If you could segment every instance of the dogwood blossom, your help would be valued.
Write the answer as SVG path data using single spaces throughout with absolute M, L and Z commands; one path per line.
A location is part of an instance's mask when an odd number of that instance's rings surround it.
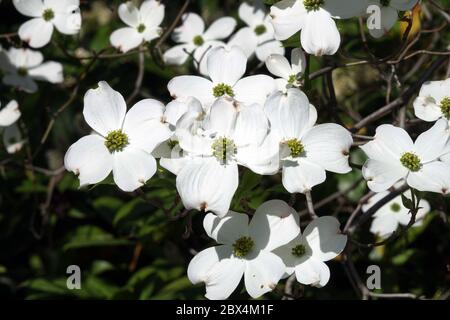
M 435 121 L 441 118 L 450 120 L 450 78 L 442 81 L 431 81 L 423 84 L 419 93 L 419 96 L 415 99 L 414 104 L 415 115 L 419 118 L 425 121 Z
M 112 170 L 114 180 L 118 187 L 124 191 L 132 191 L 144 185 L 156 172 L 156 162 L 151 153 L 158 145 L 169 138 L 173 134 L 163 118 L 164 106 L 161 102 L 151 99 L 147 99 L 137 102 L 127 113 L 125 102 L 121 94 L 113 90 L 105 81 L 98 82 L 98 88 L 88 90 L 84 98 L 84 105 L 83 114 L 87 123 L 95 132 L 80 139 L 69 148 L 64 159 L 64 164 L 67 170 L 75 173 L 79 178 L 81 186 L 98 183 L 105 179 Z
M 191 130 L 177 130 L 177 136 L 181 149 L 193 156 L 178 173 L 176 183 L 178 192 L 186 208 L 213 212 L 222 217 L 228 212 L 232 198 L 238 186 L 238 165 L 242 165 L 259 174 L 275 174 L 278 170 L 277 149 L 271 147 L 266 139 L 269 125 L 262 106 L 258 104 L 244 105 L 226 97 L 221 97 L 213 104 L 208 115 L 202 123 L 202 127 L 197 129 L 195 133 Z
M 238 45 L 246 54 L 249 58 L 252 54 L 256 54 L 256 56 L 259 60 L 264 62 L 270 54 L 277 54 L 284 55 L 285 50 L 281 42 L 275 39 L 274 36 L 273 26 L 270 22 L 270 18 L 266 11 L 265 6 L 261 1 L 255 1 L 252 5 L 243 1 L 238 10 L 239 17 L 247 26 L 242 28 L 233 36 L 228 45 Z
M 387 238 L 401 225 L 405 226 L 408 225 L 411 219 L 411 215 L 410 210 L 403 205 L 401 194 L 384 205 L 374 213 L 370 229 L 372 233 L 377 235 L 383 239 Z M 421 199 L 418 204 L 419 209 L 416 215 L 414 226 L 415 227 L 422 225 L 424 217 L 430 210 L 430 206 L 427 200 Z M 369 199 L 362 207 L 362 211 L 365 212 L 371 208 L 382 199 L 389 195 L 390 191 L 385 191 L 376 194 Z M 409 190 L 402 195 L 411 200 L 411 191 Z
M 282 200 L 272 200 L 264 203 L 258 208 L 249 223 L 247 215 L 231 211 L 222 219 L 212 214 L 206 215 L 203 223 L 206 233 L 220 244 L 200 252 L 190 261 L 187 272 L 189 280 L 195 284 L 204 282 L 206 286 L 206 298 L 211 299 L 227 299 L 239 284 L 243 275 L 247 292 L 252 298 L 257 298 L 268 292 L 272 291 L 285 272 L 285 266 L 281 259 L 271 251 L 287 243 L 297 236 L 300 230 L 298 214 Z
M 13 124 L 20 118 L 21 114 L 17 101 L 13 100 L 11 100 L 4 108 L 0 109 L 0 128 L 5 127 L 7 127 Z
M 286 266 L 285 277 L 295 273 L 297 281 L 303 284 L 319 287 L 323 287 L 328 283 L 330 276 L 330 271 L 328 267 L 324 262 L 334 259 L 337 256 L 344 250 L 347 240 L 347 236 L 340 233 L 340 224 L 338 220 L 331 216 L 323 216 L 311 221 L 302 234 L 301 233 L 295 238 L 287 244 L 276 249 L 273 252 L 281 257 Z
M 43 62 L 43 55 L 37 51 L 22 48 L 18 49 L 12 47 L 7 51 L 0 51 L 0 67 L 5 73 L 2 80 L 4 84 L 12 86 L 29 93 L 33 93 L 37 91 L 38 87 L 35 80 L 42 81 L 46 81 L 52 83 L 61 83 L 63 80 L 63 69 L 60 63 L 52 61 Z
M 20 26 L 18 33 L 21 40 L 27 42 L 32 48 L 39 48 L 44 46 L 50 42 L 54 27 L 61 33 L 70 35 L 77 34 L 81 27 L 81 14 L 79 8 L 79 0 L 13 0 L 13 4 L 20 13 L 24 15 L 32 18 Z
M 9 154 L 13 154 L 19 152 L 22 148 L 26 141 L 23 138 L 19 128 L 17 125 L 17 123 L 13 123 L 13 124 L 3 129 L 3 143 L 6 148 L 6 150 Z
M 277 86 L 278 90 L 286 92 L 288 88 L 293 87 L 299 87 L 300 85 L 299 78 L 304 71 L 306 67 L 306 60 L 305 56 L 303 52 L 300 48 L 292 49 L 291 56 L 291 63 L 282 55 L 277 54 L 273 54 L 268 57 L 266 61 L 266 66 L 270 73 L 281 78 L 275 79 Z
M 405 130 L 388 124 L 381 125 L 376 130 L 375 139 L 360 147 L 369 157 L 363 167 L 362 173 L 370 189 L 376 192 L 381 192 L 386 190 L 403 178 L 409 186 L 420 191 L 427 191 L 447 194 L 450 189 L 450 165 L 444 162 L 439 159 L 450 152 L 449 139 L 450 134 L 448 122 L 444 119 L 440 119 L 435 123 L 433 127 L 419 135 L 414 143 Z
M 303 193 L 326 180 L 326 170 L 338 173 L 347 173 L 352 170 L 348 164 L 349 150 L 353 141 L 351 135 L 346 129 L 339 125 L 331 123 L 315 125 L 317 118 L 317 111 L 309 102 L 305 94 L 297 88 L 289 88 L 286 93 L 278 91 L 269 97 L 265 105 L 265 110 L 271 126 L 271 131 L 279 148 L 280 165 L 282 166 L 282 184 L 291 193 Z
M 206 74 L 206 53 L 215 47 L 225 45 L 222 41 L 230 36 L 236 27 L 236 22 L 234 18 L 230 17 L 223 17 L 218 19 L 211 24 L 209 28 L 205 30 L 205 24 L 202 18 L 198 15 L 194 13 L 187 13 L 182 16 L 182 25 L 176 28 L 172 34 L 172 39 L 179 44 L 166 51 L 163 56 L 164 60 L 167 64 L 178 65 L 185 63 L 189 56 L 193 57 L 195 66 L 198 68 L 201 74 Z
M 137 47 L 145 41 L 149 42 L 154 39 L 158 38 L 163 30 L 159 26 L 162 22 L 164 18 L 164 14 L 165 6 L 156 0 L 147 0 L 141 3 L 139 10 L 132 1 L 129 1 L 121 4 L 118 9 L 118 13 L 120 18 L 128 27 L 121 28 L 113 32 L 110 37 L 111 44 L 122 52 L 126 52 Z
M 418 2 L 418 0 L 369 0 L 369 5 L 377 5 L 380 9 L 380 24 L 381 28 L 369 28 L 369 33 L 375 38 L 380 38 L 386 34 L 394 25 L 398 21 L 399 11 L 404 11 L 411 10 Z
M 297 31 L 301 30 L 301 45 L 306 52 L 317 56 L 335 54 L 340 45 L 341 38 L 334 19 L 346 19 L 364 14 L 367 4 L 365 0 L 283 0 L 274 4 L 271 8 L 270 14 L 275 33 L 275 38 L 279 40 L 285 40 L 294 35 Z
M 219 97 L 227 96 L 246 104 L 258 103 L 263 104 L 268 96 L 276 89 L 274 79 L 266 75 L 255 75 L 242 78 L 245 73 L 247 60 L 246 56 L 240 48 L 233 46 L 232 48 L 218 47 L 211 50 L 208 56 L 207 62 L 207 66 L 208 75 L 211 80 L 198 76 L 178 76 L 172 79 L 168 84 L 168 90 L 173 98 L 179 98 L 192 96 L 196 98 L 207 108 Z

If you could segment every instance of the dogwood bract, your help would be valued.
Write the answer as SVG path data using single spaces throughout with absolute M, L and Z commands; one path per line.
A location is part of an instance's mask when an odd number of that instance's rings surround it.
M 9 126 L 16 122 L 20 117 L 21 113 L 19 109 L 17 101 L 13 100 L 7 104 L 4 108 L 0 109 L 0 128 Z
M 18 105 L 17 101 L 13 100 L 7 104 L 4 108 L 0 109 L 0 133 L 3 133 L 3 143 L 5 146 L 8 153 L 14 153 L 19 151 L 22 147 L 24 142 L 21 134 L 19 129 L 16 124 L 21 115 Z
M 270 146 L 266 139 L 269 125 L 262 106 L 258 104 L 243 105 L 227 97 L 221 97 L 213 104 L 208 115 L 200 127 L 193 134 L 193 130 L 177 130 L 180 148 L 193 157 L 184 166 L 179 172 L 176 181 L 177 189 L 185 207 L 186 208 L 213 212 L 222 217 L 228 212 L 232 198 L 238 186 L 238 164 L 245 166 L 259 174 L 275 174 L 278 170 L 277 149 Z
M 189 264 L 187 272 L 189 280 L 195 284 L 204 282 L 206 286 L 206 298 L 211 299 L 227 299 L 238 285 L 243 275 L 247 292 L 252 298 L 257 298 L 268 292 L 273 290 L 285 272 L 285 266 L 281 259 L 271 251 L 287 243 L 297 236 L 300 231 L 298 214 L 284 202 L 280 200 L 272 200 L 264 203 L 257 209 L 249 224 L 247 215 L 231 211 L 222 219 L 212 214 L 206 215 L 203 223 L 206 233 L 221 245 L 203 250 L 194 257 Z
M 154 39 L 158 38 L 163 30 L 159 26 L 162 22 L 164 18 L 164 14 L 165 6 L 158 1 L 154 0 L 147 0 L 142 3 L 139 9 L 130 1 L 121 4 L 118 9 L 118 13 L 120 18 L 128 27 L 121 28 L 113 32 L 110 37 L 111 44 L 122 52 L 126 52 L 137 47 L 145 41 L 149 42 Z
M 44 46 L 50 42 L 54 27 L 61 33 L 71 35 L 78 33 L 81 27 L 81 16 L 79 8 L 79 0 L 13 0 L 13 4 L 20 13 L 24 15 L 32 18 L 20 26 L 18 33 L 21 40 L 27 42 L 32 48 L 39 48 Z
M 291 193 L 303 193 L 326 180 L 326 170 L 338 173 L 347 173 L 352 170 L 348 164 L 349 150 L 353 142 L 351 135 L 346 129 L 339 125 L 331 123 L 315 125 L 317 118 L 317 111 L 309 102 L 305 94 L 297 88 L 291 88 L 285 93 L 279 91 L 269 97 L 265 105 L 265 110 L 271 126 L 271 133 L 275 136 L 275 140 L 279 147 L 280 164 L 282 168 L 282 184 Z
M 151 153 L 158 145 L 169 138 L 172 133 L 163 118 L 164 106 L 161 102 L 151 99 L 147 99 L 137 102 L 127 113 L 125 102 L 121 94 L 112 89 L 105 81 L 98 82 L 98 88 L 88 90 L 84 98 L 84 105 L 83 114 L 87 123 L 95 132 L 80 139 L 69 148 L 64 159 L 64 164 L 67 170 L 75 173 L 79 178 L 81 186 L 98 183 L 105 179 L 112 170 L 114 180 L 118 187 L 124 191 L 132 191 L 144 185 L 156 172 L 156 162 Z
M 441 119 L 436 122 L 433 127 L 419 135 L 414 143 L 410 137 L 404 129 L 387 124 L 379 126 L 376 130 L 375 139 L 360 147 L 367 155 L 369 159 L 366 162 L 363 167 L 362 173 L 369 187 L 372 191 L 379 192 L 385 191 L 403 178 L 409 186 L 420 191 L 427 191 L 447 194 L 450 189 L 450 165 L 439 159 L 450 152 L 449 139 L 450 133 L 447 120 Z
M 239 7 L 238 11 L 239 17 L 248 26 L 241 28 L 233 37 L 231 41 L 230 39 L 229 45 L 235 44 L 242 48 L 248 57 L 255 53 L 257 58 L 261 61 L 265 61 L 270 54 L 277 54 L 284 55 L 285 50 L 281 42 L 275 39 L 274 36 L 273 26 L 270 22 L 270 18 L 266 11 L 265 7 L 266 6 L 259 1 L 254 1 L 256 2 L 252 5 L 244 1 Z
M 43 62 L 43 56 L 40 52 L 29 49 L 22 49 L 11 48 L 7 51 L 0 51 L 0 67 L 5 73 L 2 80 L 4 84 L 12 86 L 29 93 L 33 93 L 37 91 L 38 87 L 35 80 L 46 81 L 52 83 L 61 83 L 63 80 L 63 69 L 60 63 L 52 61 Z
M 172 34 L 172 39 L 179 44 L 166 51 L 163 56 L 165 62 L 169 64 L 180 65 L 184 63 L 191 54 L 193 56 L 195 65 L 199 70 L 201 74 L 207 74 L 206 67 L 207 52 L 215 47 L 225 45 L 222 41 L 230 36 L 236 27 L 236 22 L 234 18 L 230 17 L 223 17 L 218 19 L 211 24 L 209 28 L 205 30 L 205 25 L 203 19 L 198 15 L 194 13 L 185 13 L 182 18 L 182 25 L 176 28 Z
M 370 230 L 373 233 L 384 239 L 389 237 L 397 229 L 399 225 L 407 226 L 411 219 L 411 215 L 410 210 L 403 205 L 401 194 L 390 201 L 388 202 L 375 212 L 371 225 Z M 427 200 L 421 199 L 418 204 L 419 209 L 416 215 L 414 226 L 415 227 L 422 225 L 424 216 L 430 211 L 430 206 Z M 369 199 L 362 207 L 362 211 L 365 212 L 371 208 L 382 199 L 389 195 L 390 191 L 385 191 L 376 194 Z M 403 194 L 406 198 L 411 199 L 411 192 L 410 190 Z
M 303 284 L 319 287 L 323 287 L 328 283 L 330 276 L 330 271 L 328 267 L 324 262 L 334 259 L 337 256 L 344 250 L 347 240 L 347 236 L 342 234 L 339 229 L 340 225 L 339 221 L 335 218 L 330 216 L 322 216 L 310 222 L 302 234 L 300 233 L 291 241 L 287 244 L 276 249 L 272 252 L 281 257 L 286 266 L 285 277 L 295 273 L 297 281 Z
M 425 121 L 435 121 L 442 118 L 450 120 L 450 78 L 442 81 L 431 81 L 422 85 L 418 97 L 415 99 L 414 104 L 415 115 L 419 118 Z
M 230 48 L 220 47 L 212 49 L 209 54 L 207 60 L 207 69 L 208 75 L 211 80 L 198 76 L 178 76 L 172 79 L 168 84 L 168 90 L 173 98 L 179 98 L 192 96 L 196 98 L 207 108 L 219 97 L 227 96 L 246 104 L 258 103 L 262 105 L 271 93 L 276 90 L 274 79 L 266 75 L 255 75 L 242 78 L 245 73 L 247 60 L 246 56 L 240 48 L 234 46 Z
M 380 28 L 369 28 L 369 32 L 372 36 L 376 38 L 380 38 L 386 34 L 394 25 L 397 21 L 399 16 L 399 11 L 405 11 L 410 10 L 417 4 L 418 0 L 369 0 L 369 5 L 374 5 L 380 8 Z
M 291 56 L 291 64 L 283 55 L 277 54 L 273 54 L 268 57 L 265 63 L 267 68 L 269 72 L 276 76 L 281 78 L 275 79 L 277 86 L 278 90 L 286 92 L 288 88 L 292 87 L 296 87 L 300 86 L 299 78 L 304 71 L 306 67 L 306 60 L 305 56 L 303 52 L 300 48 L 292 49 Z
M 281 40 L 285 40 L 294 35 L 297 31 L 301 30 L 301 45 L 306 52 L 317 56 L 326 55 L 333 55 L 339 49 L 341 38 L 334 19 L 345 19 L 357 16 L 363 15 L 367 6 L 366 1 L 362 0 L 284 0 L 274 4 L 271 8 L 270 14 L 275 33 L 275 38 Z

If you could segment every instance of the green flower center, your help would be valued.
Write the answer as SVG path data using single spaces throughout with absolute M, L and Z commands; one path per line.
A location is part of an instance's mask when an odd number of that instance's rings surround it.
M 176 140 L 172 140 L 170 139 L 167 143 L 171 150 L 172 149 L 174 148 L 180 143 Z
M 141 23 L 141 24 L 138 25 L 137 30 L 139 33 L 143 33 L 145 31 L 146 27 L 145 25 Z
M 196 46 L 200 46 L 204 44 L 204 38 L 203 40 L 202 36 L 198 35 L 193 38 L 193 42 Z
M 244 236 L 234 241 L 236 242 L 232 245 L 233 247 L 233 252 L 235 256 L 241 258 L 246 256 L 250 253 L 254 246 L 254 242 L 251 237 Z
M 53 19 L 55 15 L 54 16 L 54 11 L 51 9 L 45 9 L 42 15 L 42 16 L 45 21 L 49 21 Z
M 25 68 L 21 67 L 17 69 L 17 74 L 23 77 L 27 76 L 28 72 L 29 71 Z
M 267 29 L 264 25 L 259 25 L 255 27 L 254 31 L 257 36 L 258 34 L 258 36 L 263 34 L 266 33 Z
M 225 137 L 219 137 L 212 143 L 213 156 L 217 158 L 221 163 L 225 163 L 228 159 L 236 154 L 237 150 L 236 146 L 232 140 Z
M 444 116 L 448 118 L 450 118 L 450 97 L 447 97 L 443 98 L 440 104 L 441 111 Z
M 292 252 L 291 250 L 292 255 L 296 256 L 297 257 L 301 257 L 306 253 L 306 249 L 305 246 L 300 244 L 292 248 Z
M 293 85 L 297 80 L 297 76 L 295 75 L 290 75 L 288 79 L 288 84 Z
M 299 157 L 304 151 L 305 150 L 303 145 L 299 140 L 294 138 L 294 139 L 287 140 L 286 143 L 290 150 L 292 158 L 293 157 Z
M 234 93 L 232 87 L 226 84 L 222 83 L 220 83 L 213 88 L 213 95 L 216 97 L 220 97 L 224 95 L 227 95 L 231 97 L 234 97 Z
M 385 7 L 389 6 L 390 4 L 390 0 L 380 0 L 380 4 Z
M 321 5 L 325 4 L 324 3 L 324 0 L 304 0 L 303 3 L 306 10 L 307 8 L 307 11 L 316 11 L 320 9 Z
M 128 136 L 120 130 L 115 130 L 110 132 L 109 132 L 107 136 L 105 141 L 105 145 L 111 153 L 115 152 L 119 152 L 123 150 L 129 143 L 128 138 Z
M 390 207 L 391 211 L 394 212 L 399 212 L 401 210 L 401 206 L 397 203 L 393 203 Z
M 401 164 L 408 169 L 413 172 L 416 172 L 420 170 L 421 166 L 421 161 L 419 157 L 415 154 L 410 152 L 407 152 L 403 154 L 400 159 Z

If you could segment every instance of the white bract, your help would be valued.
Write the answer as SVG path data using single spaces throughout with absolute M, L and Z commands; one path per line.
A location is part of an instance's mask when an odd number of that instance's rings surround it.
M 450 120 L 450 78 L 442 81 L 431 81 L 423 84 L 419 93 L 419 96 L 415 99 L 414 104 L 415 115 L 422 120 L 431 122 L 442 118 Z
M 418 0 L 369 0 L 369 5 L 374 5 L 380 7 L 380 28 L 369 28 L 369 32 L 372 36 L 376 38 L 380 38 L 386 34 L 394 25 L 397 22 L 400 11 L 405 11 L 410 10 L 417 4 Z
M 194 13 L 185 13 L 182 18 L 182 25 L 176 28 L 172 34 L 172 39 L 179 44 L 168 50 L 164 54 L 164 61 L 169 64 L 180 65 L 184 63 L 191 54 L 193 58 L 195 66 L 198 68 L 201 74 L 206 74 L 206 60 L 207 52 L 215 47 L 225 45 L 222 41 L 231 35 L 236 26 L 236 22 L 234 18 L 230 17 L 223 17 L 213 22 L 208 29 L 205 30 L 205 25 L 203 19 L 198 15 Z
M 246 56 L 242 50 L 235 45 L 231 48 L 219 47 L 212 49 L 208 55 L 207 64 L 207 69 L 208 75 L 211 80 L 198 76 L 178 76 L 172 79 L 168 84 L 168 89 L 171 95 L 174 99 L 192 96 L 198 99 L 206 109 L 219 97 L 228 96 L 240 102 L 247 104 L 257 103 L 264 104 L 266 97 L 276 90 L 274 79 L 266 75 L 255 75 L 242 78 L 245 73 L 247 60 Z
M 301 30 L 301 45 L 306 52 L 317 56 L 326 55 L 333 55 L 339 49 L 341 38 L 334 19 L 345 19 L 365 14 L 367 4 L 365 0 L 284 0 L 272 5 L 270 13 L 271 19 L 275 32 L 275 38 L 281 40 L 285 40 L 294 35 L 297 31 Z
M 239 284 L 243 275 L 247 292 L 252 298 L 257 298 L 268 292 L 273 290 L 285 272 L 285 266 L 281 259 L 271 251 L 287 243 L 297 236 L 300 231 L 298 214 L 284 202 L 280 200 L 272 200 L 264 203 L 257 209 L 249 224 L 247 215 L 230 211 L 223 219 L 211 214 L 206 215 L 203 223 L 206 233 L 220 244 L 220 245 L 203 250 L 192 259 L 187 270 L 189 280 L 195 284 L 203 282 L 206 286 L 206 298 L 211 299 L 227 299 Z
M 291 63 L 282 55 L 277 54 L 273 54 L 268 57 L 266 61 L 266 66 L 270 73 L 281 78 L 275 79 L 277 86 L 278 90 L 286 92 L 288 88 L 293 87 L 299 87 L 300 85 L 299 79 L 306 67 L 306 60 L 305 56 L 303 52 L 300 48 L 292 49 L 291 56 Z
M 376 130 L 375 139 L 366 144 L 361 147 L 369 158 L 364 165 L 362 172 L 364 177 L 367 181 L 369 187 L 372 191 L 379 192 L 385 191 L 403 178 L 409 186 L 420 191 L 427 191 L 447 194 L 450 189 L 450 165 L 444 162 L 439 159 L 450 152 L 449 139 L 450 133 L 447 120 L 441 119 L 436 122 L 433 127 L 419 135 L 414 143 L 410 137 L 404 129 L 387 124 L 379 126 Z
M 247 26 L 240 29 L 229 41 L 228 45 L 238 45 L 246 54 L 248 58 L 255 53 L 259 60 L 264 62 L 270 54 L 277 54 L 284 55 L 285 50 L 281 42 L 274 38 L 274 32 L 272 24 L 270 22 L 270 18 L 266 11 L 265 7 L 266 6 L 259 1 L 255 1 L 254 5 L 244 2 L 239 6 L 238 13 L 241 20 L 244 21 Z
M 13 100 L 7 104 L 4 108 L 0 109 L 0 133 L 4 132 L 3 133 L 3 143 L 5 146 L 8 153 L 13 153 L 18 152 L 22 148 L 24 141 L 22 138 L 20 131 L 16 124 L 21 115 L 18 105 L 17 101 Z
M 185 207 L 191 209 L 210 211 L 220 216 L 224 216 L 228 212 L 232 198 L 238 186 L 238 165 L 242 165 L 259 174 L 274 174 L 278 171 L 277 150 L 268 143 L 267 134 L 269 128 L 268 121 L 260 104 L 243 105 L 227 97 L 221 97 L 213 104 L 208 115 L 199 128 L 195 118 L 191 118 L 196 129 L 189 128 L 183 129 L 178 128 L 176 133 L 180 148 L 192 157 L 184 165 L 178 173 L 176 181 L 177 189 Z M 190 117 L 190 113 L 185 116 Z
M 310 191 L 312 187 L 326 181 L 326 170 L 338 173 L 349 173 L 351 169 L 348 163 L 349 151 L 353 141 L 350 132 L 341 126 L 331 123 L 315 125 L 317 118 L 317 111 L 309 102 L 305 94 L 297 88 L 289 88 L 286 93 L 278 91 L 268 98 L 264 107 L 271 126 L 271 132 L 279 150 L 280 165 L 282 166 L 282 182 L 285 188 L 291 193 L 303 193 Z
M 0 109 L 0 128 L 8 127 L 9 126 L 13 124 L 20 118 L 21 114 L 17 101 L 13 100 L 7 104 L 4 108 Z
M 373 216 L 374 218 L 371 225 L 370 230 L 373 233 L 384 239 L 388 238 L 397 229 L 399 225 L 407 226 L 411 219 L 411 215 L 410 210 L 406 208 L 403 204 L 401 195 L 399 195 L 378 209 Z M 419 209 L 416 215 L 414 226 L 415 227 L 422 225 L 424 217 L 430 210 L 430 206 L 427 200 L 421 199 L 419 202 Z M 389 191 L 385 191 L 376 194 L 367 201 L 367 203 L 362 206 L 362 211 L 365 212 L 371 208 L 382 199 L 389 195 Z M 404 196 L 411 200 L 411 191 L 404 192 Z
M 0 69 L 4 71 L 5 74 L 2 79 L 4 84 L 12 86 L 29 93 L 33 93 L 37 91 L 38 87 L 35 80 L 46 81 L 52 83 L 61 83 L 63 80 L 63 69 L 60 63 L 52 61 L 43 62 L 43 56 L 40 52 L 28 49 L 21 49 L 11 48 L 7 51 L 0 51 Z
M 110 37 L 111 44 L 119 50 L 125 52 L 137 47 L 146 41 L 148 42 L 159 37 L 162 31 L 162 30 L 159 26 L 162 22 L 164 18 L 164 14 L 165 6 L 158 1 L 154 0 L 147 0 L 142 3 L 138 10 L 134 3 L 129 1 L 120 5 L 118 9 L 118 13 L 120 18 L 128 27 L 121 28 L 113 32 Z
M 98 83 L 99 88 L 88 90 L 84 98 L 84 105 L 83 114 L 87 123 L 95 132 L 80 139 L 70 147 L 65 156 L 64 163 L 67 170 L 75 173 L 79 178 L 81 186 L 98 183 L 105 179 L 112 170 L 114 180 L 118 187 L 124 191 L 132 191 L 144 185 L 156 172 L 156 162 L 151 153 L 158 145 L 169 138 L 173 134 L 163 118 L 164 106 L 161 102 L 151 99 L 146 99 L 136 103 L 127 113 L 125 102 L 121 94 L 110 87 L 105 81 Z
M 323 216 L 311 221 L 302 234 L 301 233 L 294 239 L 286 245 L 274 250 L 274 253 L 281 257 L 286 266 L 286 277 L 294 273 L 298 282 L 307 285 L 322 287 L 328 283 L 330 276 L 330 271 L 328 267 L 324 262 L 334 259 L 337 256 L 344 250 L 347 240 L 347 236 L 342 234 L 339 229 L 340 225 L 339 221 L 335 218 L 331 216 Z
M 50 42 L 54 27 L 61 33 L 70 35 L 77 34 L 81 27 L 81 14 L 79 8 L 79 0 L 13 0 L 13 4 L 20 13 L 33 18 L 21 25 L 18 32 L 21 39 L 26 42 L 32 47 L 37 48 L 43 47 Z

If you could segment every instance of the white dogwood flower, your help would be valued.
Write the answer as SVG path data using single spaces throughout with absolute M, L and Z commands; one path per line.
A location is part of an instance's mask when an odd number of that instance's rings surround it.
M 7 127 L 13 124 L 20 118 L 21 114 L 17 101 L 13 100 L 7 104 L 4 108 L 0 109 L 0 128 L 5 127 Z
M 182 25 L 176 28 L 172 34 L 172 39 L 179 44 L 166 51 L 163 56 L 164 60 L 167 64 L 180 65 L 186 62 L 189 56 L 193 56 L 195 65 L 199 70 L 201 74 L 206 74 L 206 70 L 207 52 L 216 47 L 225 45 L 222 41 L 231 35 L 236 26 L 236 22 L 234 18 L 230 17 L 222 17 L 213 22 L 208 29 L 205 30 L 205 25 L 203 19 L 198 15 L 194 13 L 185 13 L 182 18 Z
M 232 198 L 238 186 L 238 165 L 245 166 L 259 174 L 275 174 L 278 170 L 277 149 L 271 147 L 266 138 L 269 127 L 268 122 L 261 105 L 256 104 L 248 105 L 242 105 L 231 99 L 223 97 L 218 99 L 212 106 L 209 114 L 204 121 L 201 128 L 197 129 L 195 134 L 190 130 L 177 130 L 177 136 L 180 147 L 192 157 L 178 173 L 176 181 L 177 189 L 185 208 L 210 211 L 220 216 L 224 216 L 228 212 Z
M 247 60 L 246 56 L 240 48 L 233 46 L 232 48 L 218 47 L 211 50 L 208 56 L 207 62 L 207 66 L 208 75 L 211 80 L 198 76 L 178 76 L 172 79 L 168 84 L 168 89 L 173 99 L 192 96 L 196 98 L 207 108 L 219 97 L 227 96 L 245 104 L 250 104 L 255 103 L 264 104 L 266 97 L 276 90 L 274 79 L 266 75 L 255 75 L 242 78 L 245 73 Z
M 447 120 L 441 119 L 436 122 L 433 127 L 419 135 L 414 143 L 410 137 L 404 129 L 387 124 L 379 126 L 376 130 L 375 139 L 366 144 L 361 147 L 369 158 L 364 165 L 362 172 L 370 189 L 376 192 L 381 192 L 386 190 L 403 178 L 409 186 L 420 191 L 427 191 L 447 194 L 450 189 L 450 165 L 439 159 L 450 152 L 449 139 L 450 133 Z
M 411 215 L 410 210 L 403 205 L 401 194 L 384 205 L 375 212 L 371 225 L 370 230 L 373 234 L 377 235 L 383 239 L 387 238 L 401 225 L 405 226 L 408 225 L 411 219 Z M 414 226 L 415 227 L 422 225 L 424 217 L 430 210 L 430 206 L 427 200 L 421 199 L 419 202 L 419 209 L 416 215 Z M 362 211 L 365 212 L 371 208 L 382 199 L 389 195 L 390 191 L 385 191 L 376 194 L 369 199 L 362 207 Z M 411 200 L 411 191 L 404 192 L 404 196 Z
M 245 1 L 239 6 L 238 13 L 241 20 L 244 21 L 247 26 L 242 28 L 233 36 L 228 45 L 236 45 L 242 48 L 248 57 L 255 54 L 259 60 L 264 62 L 270 54 L 277 54 L 284 55 L 285 51 L 282 43 L 274 38 L 274 32 L 272 24 L 270 22 L 270 18 L 266 11 L 265 6 L 261 1 L 256 1 L 251 5 Z
M 139 10 L 132 1 L 129 1 L 121 4 L 118 9 L 118 13 L 120 18 L 128 27 L 121 28 L 113 32 L 110 37 L 111 44 L 122 52 L 126 52 L 141 45 L 144 42 L 148 42 L 159 37 L 162 31 L 162 30 L 159 26 L 162 22 L 164 18 L 164 14 L 165 6 L 156 0 L 147 0 L 141 3 Z
M 222 219 L 212 214 L 206 215 L 203 223 L 206 233 L 220 244 L 217 246 L 208 248 L 198 253 L 190 262 L 187 271 L 189 280 L 194 284 L 205 283 L 206 287 L 206 298 L 215 300 L 228 298 L 239 284 L 243 275 L 246 289 L 250 297 L 257 298 L 268 292 L 273 290 L 285 272 L 285 266 L 280 258 L 271 251 L 287 243 L 297 236 L 300 231 L 299 224 L 299 219 L 296 211 L 280 200 L 272 200 L 264 203 L 257 209 L 249 224 L 247 215 L 231 211 Z
M 294 239 L 286 245 L 274 250 L 274 253 L 281 257 L 286 266 L 286 272 L 285 277 L 295 273 L 297 281 L 303 284 L 319 287 L 323 287 L 328 283 L 330 276 L 330 271 L 328 267 L 324 262 L 333 259 L 343 251 L 346 245 L 347 239 L 346 235 L 341 234 L 339 221 L 335 218 L 331 216 L 323 216 L 311 221 L 302 234 L 300 234 Z
M 380 28 L 369 28 L 369 33 L 375 38 L 380 38 L 386 34 L 394 25 L 397 21 L 399 16 L 399 11 L 405 11 L 410 10 L 417 4 L 418 0 L 369 0 L 369 5 L 374 5 L 380 8 Z
M 339 49 L 341 38 L 334 19 L 345 19 L 363 15 L 367 6 L 366 1 L 362 0 L 283 0 L 274 4 L 271 8 L 270 14 L 272 23 L 275 31 L 275 38 L 281 40 L 285 40 L 294 35 L 297 31 L 301 30 L 301 45 L 306 52 L 317 56 L 326 55 L 333 55 Z
M 54 27 L 61 33 L 70 35 L 77 34 L 81 27 L 81 14 L 79 8 L 79 0 L 13 0 L 13 4 L 20 13 L 24 15 L 32 18 L 20 26 L 18 33 L 21 40 L 27 42 L 32 48 L 39 48 L 44 46 L 50 42 Z
M 331 123 L 315 125 L 317 118 L 317 111 L 309 102 L 305 94 L 297 88 L 289 88 L 286 93 L 278 91 L 268 98 L 265 106 L 265 110 L 270 122 L 272 135 L 276 136 L 275 140 L 279 147 L 280 164 L 282 168 L 282 182 L 285 188 L 291 193 L 303 193 L 326 180 L 326 171 L 340 173 L 347 173 L 351 171 L 348 161 L 350 148 L 353 142 L 351 135 L 344 127 Z
M 441 118 L 450 120 L 450 78 L 442 81 L 431 81 L 423 84 L 417 98 L 415 99 L 414 104 L 415 115 L 419 118 L 425 121 L 435 121 Z
M 293 87 L 299 87 L 300 85 L 299 79 L 306 67 L 306 60 L 305 55 L 300 48 L 292 49 L 291 56 L 291 63 L 282 55 L 277 54 L 273 54 L 268 57 L 266 61 L 266 66 L 270 73 L 281 78 L 275 79 L 277 86 L 278 90 L 286 92 L 288 88 Z
M 28 49 L 19 48 L 17 49 L 12 47 L 7 51 L 0 51 L 0 67 L 4 72 L 5 74 L 2 79 L 4 84 L 12 86 L 29 93 L 33 93 L 37 91 L 38 87 L 35 80 L 42 81 L 46 81 L 52 83 L 61 83 L 63 80 L 63 70 L 62 66 L 59 62 L 51 61 L 43 62 L 43 56 L 40 52 Z
M 121 94 L 113 90 L 106 82 L 100 81 L 97 89 L 89 89 L 84 98 L 84 106 L 83 113 L 85 120 L 94 131 L 93 133 L 80 139 L 69 148 L 64 159 L 66 169 L 75 173 L 79 178 L 81 186 L 98 183 L 105 179 L 112 170 L 114 180 L 118 187 L 124 191 L 132 191 L 144 185 L 156 172 L 156 162 L 151 153 L 160 143 L 168 139 L 172 133 L 165 121 L 163 116 L 164 106 L 161 102 L 151 99 L 147 99 L 137 102 L 127 113 L 125 102 Z
M 3 143 L 6 148 L 6 150 L 9 154 L 13 154 L 19 152 L 22 148 L 26 141 L 23 138 L 20 130 L 16 123 L 13 123 L 13 124 L 3 129 Z

